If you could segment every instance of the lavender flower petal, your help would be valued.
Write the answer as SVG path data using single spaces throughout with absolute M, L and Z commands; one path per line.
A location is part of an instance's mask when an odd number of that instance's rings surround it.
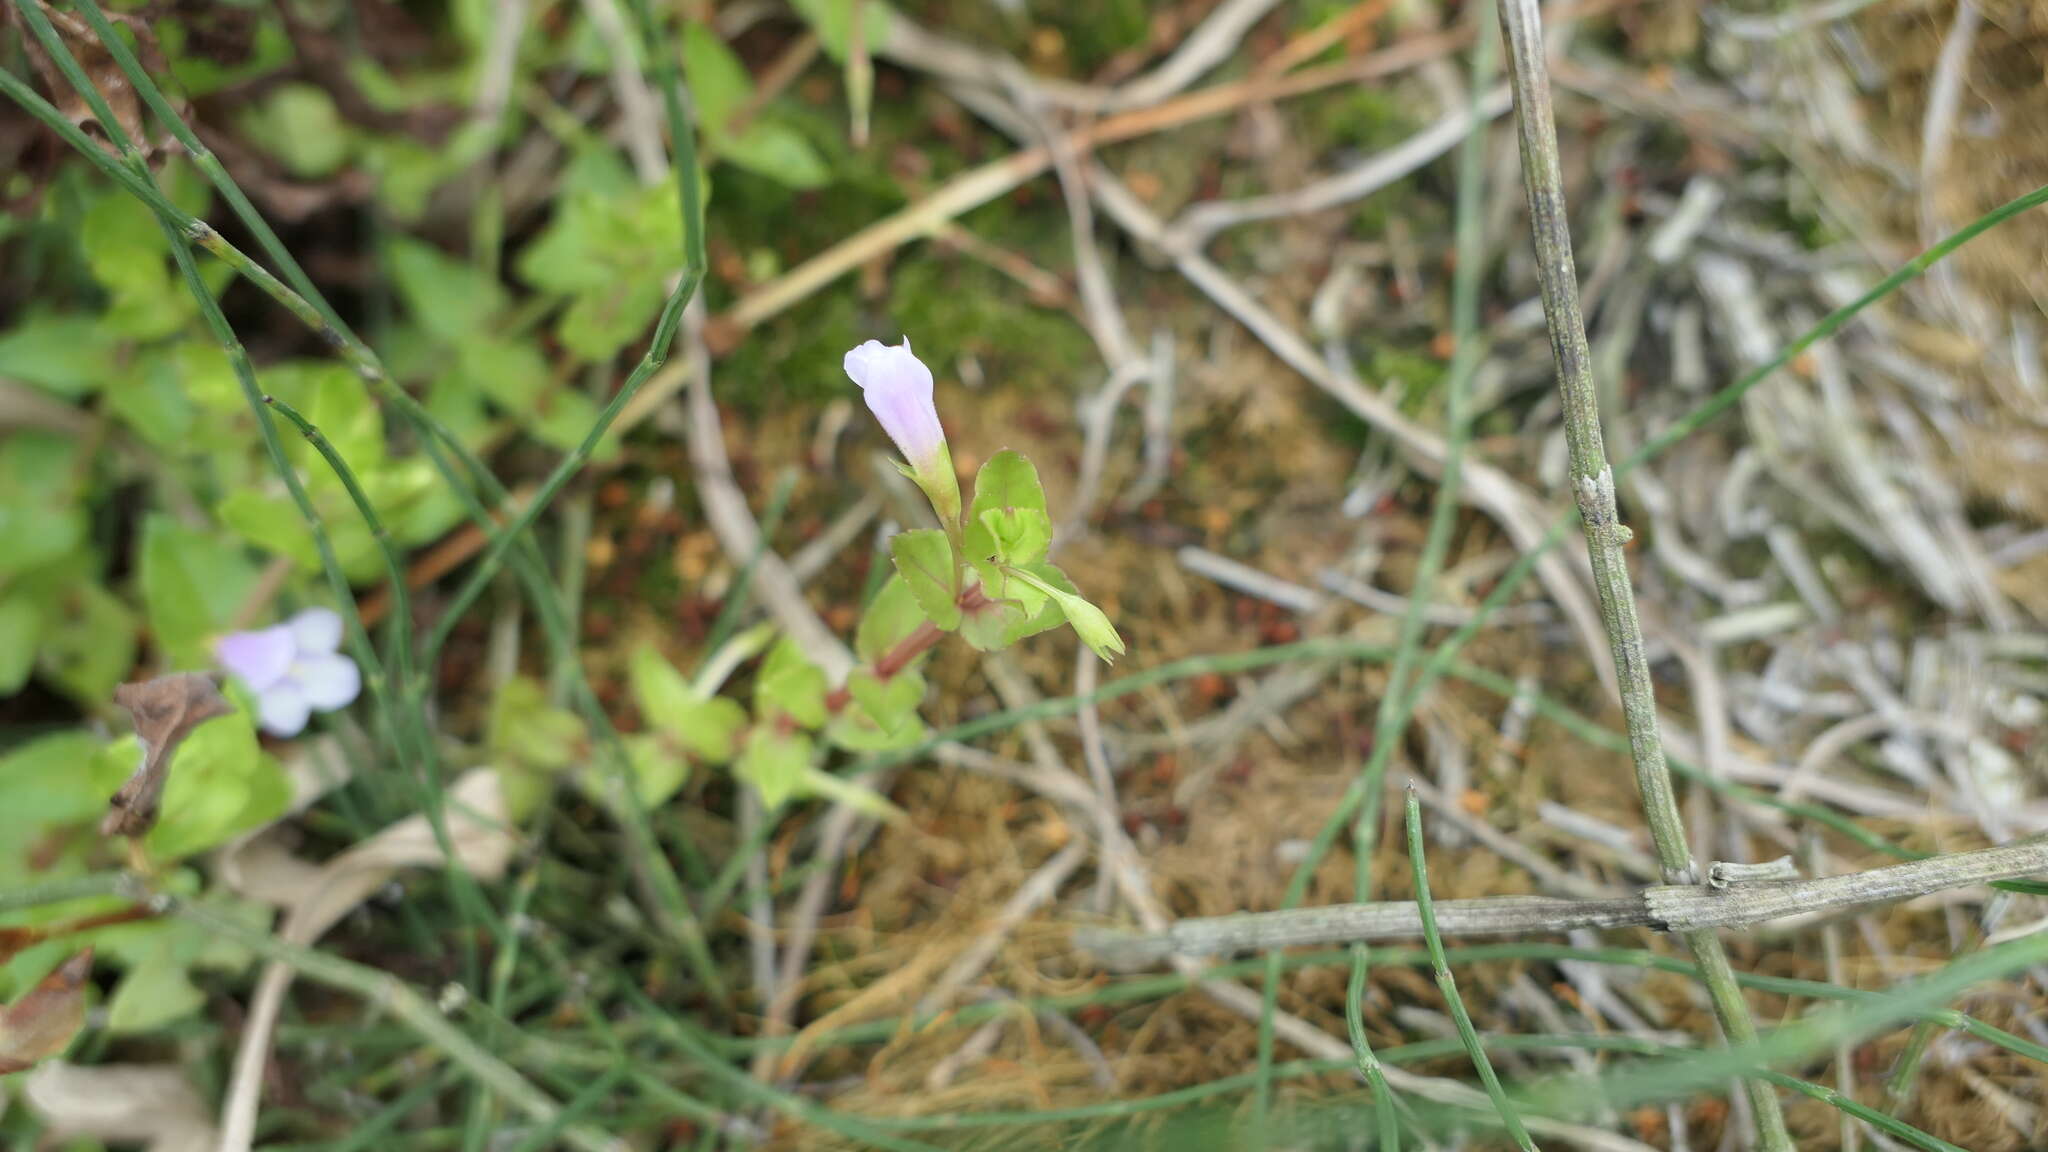
M 316 607 L 303 610 L 290 618 L 284 625 L 290 629 L 298 652 L 302 654 L 324 654 L 337 652 L 343 633 L 342 618 L 331 609 Z
M 311 711 L 310 703 L 294 682 L 286 681 L 275 685 L 257 696 L 257 714 L 259 726 L 267 733 L 282 738 L 297 736 L 305 727 Z
M 224 669 L 241 680 L 254 692 L 260 694 L 278 682 L 286 673 L 292 662 L 297 646 L 291 629 L 282 625 L 260 630 L 233 633 L 220 637 L 214 644 L 215 657 Z
M 315 711 L 328 712 L 344 707 L 355 700 L 361 689 L 360 671 L 348 656 L 330 654 L 301 655 L 293 664 L 288 680 Z

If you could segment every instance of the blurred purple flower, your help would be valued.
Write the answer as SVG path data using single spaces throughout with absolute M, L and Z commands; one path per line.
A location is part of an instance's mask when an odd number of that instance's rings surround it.
M 259 727 L 277 737 L 293 737 L 303 730 L 312 711 L 327 712 L 345 707 L 357 697 L 361 688 L 360 673 L 352 659 L 338 653 L 343 627 L 340 615 L 326 608 L 310 608 L 268 629 L 227 634 L 217 640 L 213 651 L 223 668 L 244 682 L 256 696 Z

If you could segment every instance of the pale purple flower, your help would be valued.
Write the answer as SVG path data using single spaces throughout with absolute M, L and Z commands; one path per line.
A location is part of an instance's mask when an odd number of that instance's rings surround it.
M 327 712 L 343 708 L 354 700 L 361 689 L 360 673 L 354 661 L 338 652 L 343 627 L 340 615 L 326 608 L 309 608 L 270 628 L 224 635 L 215 642 L 214 653 L 223 668 L 241 680 L 256 695 L 258 723 L 264 731 L 279 737 L 293 737 L 303 730 L 312 711 Z
M 947 444 L 933 401 L 933 373 L 913 354 L 907 336 L 901 345 L 892 347 L 872 339 L 849 351 L 844 358 L 844 371 L 863 390 L 865 401 L 884 429 L 914 469 L 923 470 L 933 465 Z

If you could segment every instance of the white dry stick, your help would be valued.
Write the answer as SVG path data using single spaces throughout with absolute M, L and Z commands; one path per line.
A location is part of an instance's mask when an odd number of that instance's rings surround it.
M 1948 231 L 1936 203 L 1937 190 L 1947 162 L 1969 62 L 1983 18 L 1975 0 L 1957 0 L 1953 24 L 1943 42 L 1927 91 L 1922 123 L 1922 149 L 1919 167 L 1919 229 L 1923 246 L 1933 245 Z M 1968 308 L 1960 296 L 1958 279 L 1953 265 L 1944 261 L 1929 270 L 1929 280 L 1940 296 L 1945 297 L 1958 318 L 1969 324 L 1980 319 L 1975 308 Z
M 615 0 L 581 0 L 592 27 L 604 44 L 611 67 L 611 81 L 622 114 L 625 143 L 639 180 L 650 185 L 664 180 L 668 167 L 655 100 L 642 75 L 635 39 L 629 32 Z
M 1824 916 L 1997 881 L 2048 874 L 2048 840 L 2033 838 L 2006 845 L 1814 879 L 1742 881 L 1743 869 L 1721 868 L 1722 887 L 1699 884 L 1657 884 L 1628 896 L 1592 899 L 1516 896 L 1434 901 L 1439 930 L 1447 936 L 1518 936 L 1634 926 L 1687 935 L 1711 928 L 1751 926 L 1778 920 Z M 1176 921 L 1162 931 L 1085 930 L 1077 933 L 1076 943 L 1117 965 L 1151 963 L 1167 957 L 1220 956 L 1294 948 L 1420 937 L 1421 917 L 1413 901 L 1389 901 L 1246 913 Z
M 1103 735 L 1099 709 L 1094 699 L 1100 676 L 1100 661 L 1085 647 L 1076 647 L 1075 695 L 1083 701 L 1077 717 L 1084 757 L 1099 805 L 1112 817 L 1119 817 L 1120 805 L 1114 777 Z M 1112 894 L 1107 873 L 1099 876 L 1094 896 L 1094 912 L 1105 916 L 1110 910 Z
M 1390 400 L 1332 372 L 1308 342 L 1257 301 L 1215 263 L 1196 251 L 1174 254 L 1174 266 L 1216 305 L 1248 328 L 1283 362 L 1400 445 L 1410 462 L 1429 474 L 1441 467 L 1446 447 L 1443 438 L 1411 422 Z M 1463 465 L 1461 494 L 1496 520 L 1519 548 L 1532 550 L 1546 539 L 1552 517 L 1518 482 L 1484 461 L 1468 460 Z M 1606 646 L 1600 618 L 1570 556 L 1554 550 L 1537 561 L 1537 574 L 1578 632 L 1604 684 L 1614 686 L 1612 658 Z M 1091 167 L 1091 187 L 1110 216 L 1142 243 L 1160 244 L 1164 224 L 1105 168 Z
M 1473 130 L 1475 119 L 1489 121 L 1505 113 L 1512 103 L 1504 85 L 1485 94 L 1476 108 L 1468 108 L 1461 97 L 1455 110 L 1393 147 L 1381 151 L 1345 171 L 1289 191 L 1235 200 L 1197 202 L 1166 226 L 1160 238 L 1161 246 L 1170 253 L 1202 249 L 1219 231 L 1246 223 L 1288 217 L 1327 209 L 1359 200 L 1422 168 L 1451 150 Z
M 774 910 L 768 882 L 767 852 L 756 851 L 744 862 L 744 878 L 747 906 L 746 930 L 749 946 L 750 971 L 757 1005 L 767 1005 L 778 1001 L 777 963 L 774 930 Z M 751 843 L 767 815 L 758 793 L 752 788 L 742 787 L 740 791 L 740 835 L 743 843 Z

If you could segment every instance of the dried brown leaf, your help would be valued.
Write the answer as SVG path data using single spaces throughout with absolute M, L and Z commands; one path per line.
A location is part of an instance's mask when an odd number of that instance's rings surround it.
M 103 835 L 141 836 L 154 825 L 171 763 L 178 745 L 204 721 L 230 714 L 234 708 L 221 694 L 213 679 L 205 673 L 179 673 L 117 687 L 114 701 L 129 711 L 144 754 L 135 772 L 113 796 L 100 829 Z
M 64 45 L 99 92 L 129 138 L 147 153 L 148 139 L 144 133 L 141 100 L 128 79 L 89 26 L 76 15 L 40 5 Z M 100 123 L 83 94 L 76 91 L 41 44 L 23 26 L 22 47 L 51 95 L 52 102 L 77 126 L 96 125 L 103 140 L 110 139 L 110 128 Z M 140 32 L 137 37 L 144 40 L 145 56 L 153 52 L 153 44 Z M 147 28 L 138 22 L 123 20 L 132 28 Z
M 85 1022 L 84 990 L 91 968 L 93 950 L 88 948 L 71 957 L 10 1006 L 0 1009 L 0 1075 L 22 1071 L 61 1052 Z

